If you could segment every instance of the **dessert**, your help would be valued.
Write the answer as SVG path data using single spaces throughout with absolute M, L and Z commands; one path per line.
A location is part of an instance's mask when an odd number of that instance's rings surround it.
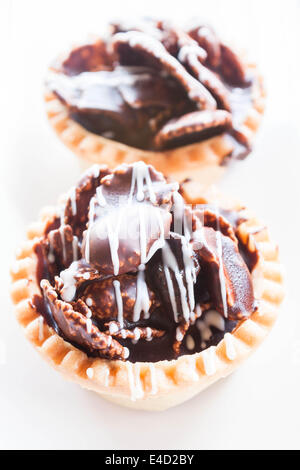
M 162 409 L 181 403 L 221 377 L 226 376 L 244 360 L 264 338 L 273 324 L 282 296 L 282 279 L 277 247 L 269 241 L 268 231 L 240 205 L 226 202 L 225 198 L 215 194 L 200 194 L 198 182 L 189 181 L 179 184 L 165 179 L 163 175 L 141 161 L 131 165 L 123 164 L 113 170 L 97 165 L 90 168 L 62 200 L 58 208 L 44 210 L 41 221 L 29 230 L 27 242 L 18 254 L 12 272 L 13 284 L 12 293 L 18 320 L 25 329 L 26 336 L 49 362 L 67 377 L 117 403 L 147 409 Z
M 105 38 L 99 38 L 90 43 L 73 48 L 67 55 L 58 59 L 50 69 L 46 82 L 47 113 L 51 123 L 63 141 L 80 157 L 85 168 L 92 163 L 103 163 L 112 167 L 123 162 L 130 163 L 141 160 L 154 165 L 157 169 L 180 179 L 194 172 L 204 181 L 215 181 L 224 170 L 224 163 L 232 159 L 245 157 L 251 149 L 253 137 L 258 127 L 264 106 L 264 93 L 261 80 L 254 65 L 248 63 L 221 40 L 209 26 L 203 24 L 185 31 L 166 22 L 148 19 L 135 24 L 112 24 L 109 35 Z

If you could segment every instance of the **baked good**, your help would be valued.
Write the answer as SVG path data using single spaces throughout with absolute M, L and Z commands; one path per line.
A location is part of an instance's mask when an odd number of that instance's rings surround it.
M 124 23 L 112 24 L 108 35 L 77 47 L 55 61 L 47 75 L 45 96 L 48 117 L 50 122 L 63 142 L 80 157 L 81 164 L 86 168 L 93 163 L 105 164 L 112 167 L 124 162 L 129 163 L 142 160 L 159 170 L 180 180 L 196 173 L 199 181 L 216 181 L 223 173 L 229 160 L 245 157 L 251 149 L 254 135 L 259 125 L 264 107 L 264 92 L 261 79 L 254 64 L 249 63 L 221 40 L 210 26 L 200 25 L 184 30 L 164 21 L 146 20 L 132 24 Z
M 191 181 L 180 184 L 165 179 L 163 175 L 141 161 L 130 165 L 123 164 L 113 170 L 97 165 L 91 167 L 61 201 L 58 207 L 44 210 L 40 220 L 29 229 L 27 242 L 21 247 L 12 270 L 12 298 L 16 305 L 16 315 L 28 339 L 47 360 L 66 377 L 118 404 L 145 409 L 164 409 L 182 402 L 233 370 L 256 348 L 272 327 L 283 295 L 282 276 L 277 247 L 269 239 L 268 230 L 241 206 L 212 191 L 206 194 L 199 192 L 199 183 Z

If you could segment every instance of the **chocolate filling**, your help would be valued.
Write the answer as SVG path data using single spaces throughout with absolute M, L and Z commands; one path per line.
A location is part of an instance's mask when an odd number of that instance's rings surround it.
M 231 157 L 242 158 L 249 153 L 251 146 L 247 136 L 242 133 L 242 124 L 252 104 L 253 87 L 257 85 L 256 78 L 251 75 L 251 71 L 243 65 L 237 55 L 221 41 L 210 27 L 202 25 L 190 31 L 184 31 L 162 21 L 146 20 L 134 25 L 118 24 L 112 25 L 110 34 L 107 39 L 73 49 L 65 60 L 55 64 L 47 80 L 47 86 L 67 107 L 71 117 L 89 131 L 140 149 L 161 151 L 202 141 L 225 132 L 232 141 L 234 148 Z
M 175 358 L 183 354 L 193 354 L 218 343 L 225 333 L 231 331 L 257 308 L 250 273 L 257 261 L 258 252 L 248 240 L 239 238 L 239 228 L 245 220 L 241 213 L 222 209 L 215 206 L 203 204 L 192 207 L 186 204 L 179 192 L 177 183 L 170 183 L 152 167 L 140 162 L 130 165 L 122 165 L 113 171 L 97 165 L 86 172 L 76 187 L 72 189 L 59 217 L 55 216 L 46 226 L 43 237 L 34 245 L 38 261 L 36 275 L 42 293 L 33 297 L 32 304 L 45 320 L 60 336 L 91 356 L 135 361 L 156 361 Z

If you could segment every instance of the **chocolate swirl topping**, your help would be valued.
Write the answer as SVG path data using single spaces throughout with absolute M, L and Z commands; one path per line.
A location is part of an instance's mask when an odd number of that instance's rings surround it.
M 34 246 L 38 258 L 37 277 L 41 287 L 41 296 L 33 297 L 33 304 L 58 334 L 90 355 L 104 358 L 137 361 L 158 361 L 196 352 L 220 341 L 223 336 L 257 309 L 250 274 L 257 260 L 257 250 L 244 238 L 240 239 L 239 228 L 244 220 L 241 214 L 202 204 L 197 207 L 186 205 L 177 183 L 168 183 L 162 175 L 141 161 L 129 166 L 124 164 L 112 171 L 97 165 L 86 172 L 76 187 L 72 188 L 60 215 L 49 221 L 43 236 Z
M 109 36 L 105 39 L 73 49 L 63 61 L 55 65 L 47 80 L 47 86 L 67 107 L 71 117 L 91 132 L 101 135 L 138 148 L 149 150 L 163 150 L 201 141 L 224 132 L 228 134 L 235 144 L 234 156 L 243 157 L 250 151 L 249 137 L 242 132 L 242 124 L 252 104 L 252 93 L 256 79 L 233 51 L 221 41 L 210 27 L 203 25 L 186 32 L 163 21 L 146 20 L 136 24 L 112 24 Z

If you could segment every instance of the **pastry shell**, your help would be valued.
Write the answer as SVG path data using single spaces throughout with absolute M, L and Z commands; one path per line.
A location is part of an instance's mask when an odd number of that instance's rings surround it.
M 277 318 L 279 306 L 284 296 L 282 267 L 279 262 L 277 245 L 270 239 L 268 229 L 252 216 L 240 226 L 241 235 L 250 236 L 252 243 L 256 243 L 260 253 L 260 259 L 252 274 L 256 298 L 259 300 L 259 308 L 246 320 L 240 323 L 232 333 L 227 333 L 217 346 L 213 346 L 199 353 L 182 356 L 175 360 L 152 363 L 132 363 L 128 361 L 111 361 L 99 358 L 92 358 L 60 337 L 31 306 L 30 299 L 33 294 L 40 293 L 40 289 L 36 279 L 36 270 L 37 260 L 34 250 L 34 244 L 42 234 L 46 223 L 56 212 L 56 208 L 46 208 L 41 215 L 39 221 L 28 228 L 27 241 L 19 248 L 11 272 L 12 281 L 11 296 L 15 306 L 15 312 L 17 320 L 23 329 L 26 337 L 45 359 L 66 378 L 79 384 L 83 387 L 96 392 L 109 401 L 128 407 L 147 410 L 163 410 L 179 404 L 189 399 L 216 381 L 230 374 L 255 350 L 268 334 Z M 189 182 L 184 188 L 184 196 L 187 203 L 215 202 L 215 194 L 199 198 L 199 186 Z M 236 208 L 237 204 L 222 197 L 222 206 Z
M 69 116 L 67 107 L 60 101 L 56 95 L 48 90 L 44 95 L 47 116 L 51 125 L 64 144 L 79 157 L 81 169 L 85 170 L 94 163 L 106 164 L 110 167 L 114 167 L 122 163 L 130 164 L 137 161 L 142 160 L 147 164 L 152 164 L 157 170 L 178 180 L 183 180 L 191 175 L 199 181 L 208 185 L 219 180 L 222 176 L 226 168 L 222 163 L 233 150 L 233 144 L 229 137 L 224 133 L 201 142 L 188 145 L 165 151 L 149 151 L 138 149 L 93 133 L 88 131 Z M 248 137 L 250 144 L 260 124 L 265 106 L 265 92 L 262 79 L 254 63 L 247 63 L 247 67 L 252 71 L 256 79 L 252 92 L 252 107 L 248 110 L 240 130 Z

